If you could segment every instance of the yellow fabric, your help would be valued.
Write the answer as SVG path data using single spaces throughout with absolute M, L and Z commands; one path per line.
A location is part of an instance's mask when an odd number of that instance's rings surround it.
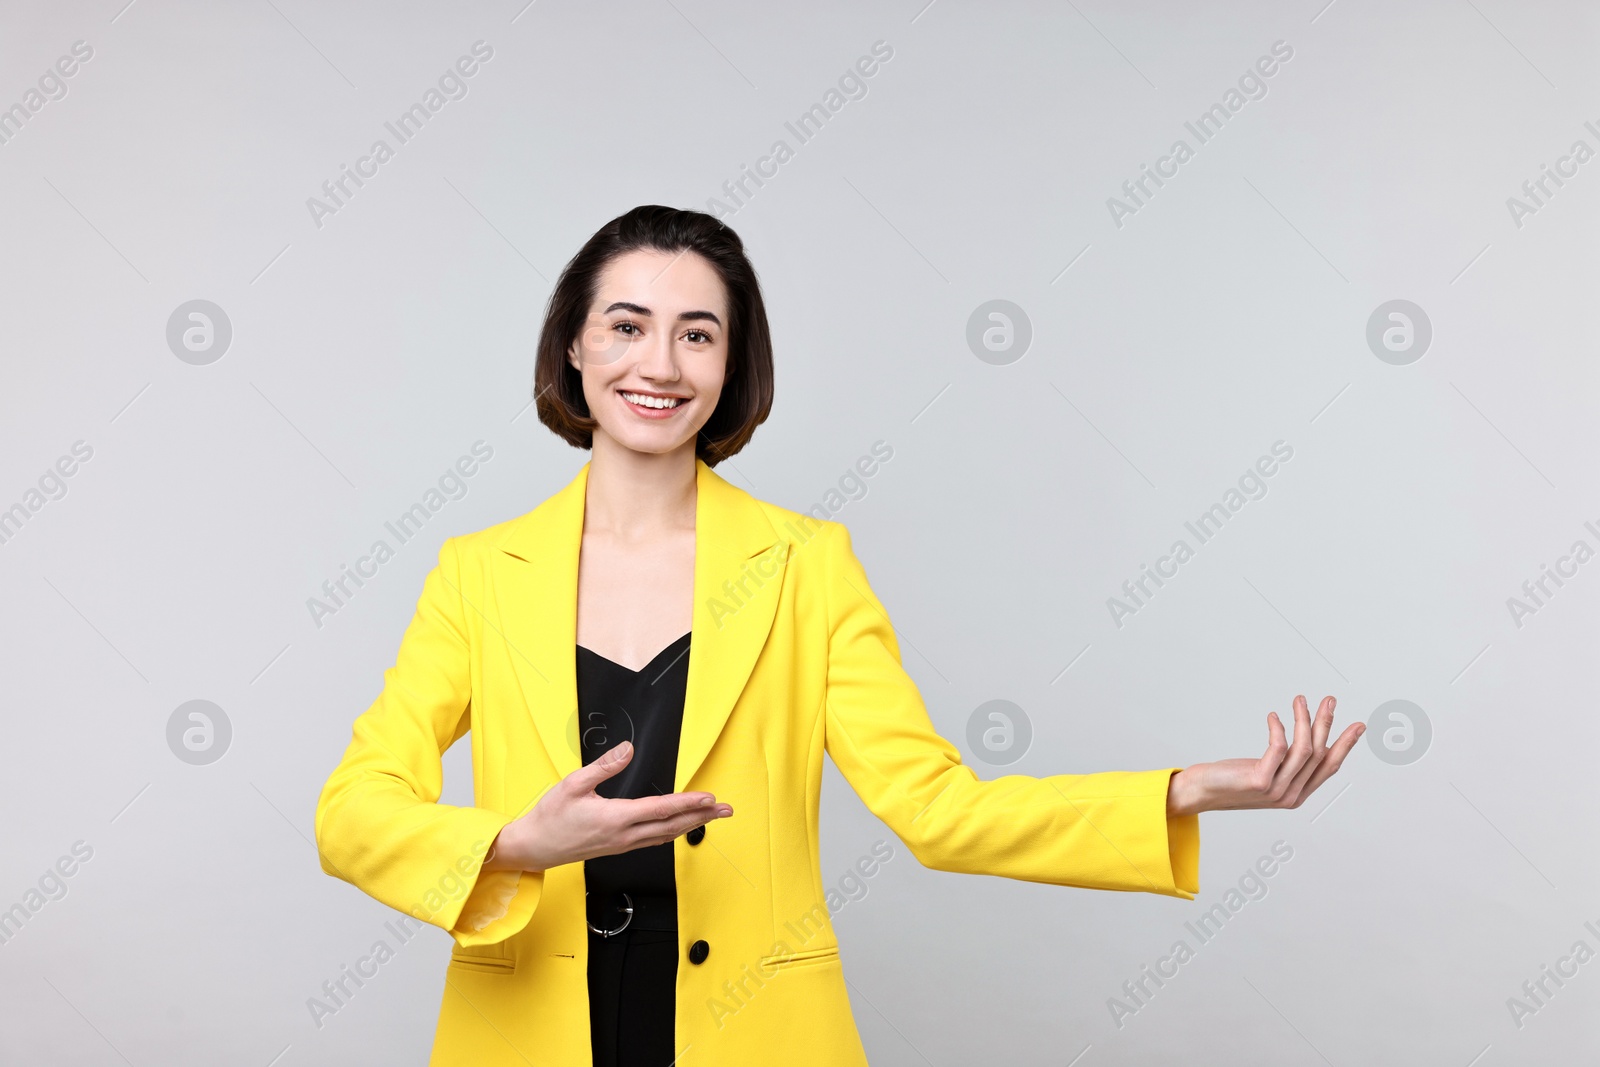
M 675 1023 L 679 1065 L 864 1065 L 818 860 L 818 807 L 824 750 L 867 805 L 928 868 L 1193 899 L 1198 890 L 1199 818 L 1165 815 L 1167 783 L 1174 769 L 980 779 L 933 727 L 917 688 L 902 666 L 897 639 L 841 524 L 820 521 L 755 499 L 697 460 L 697 529 L 692 648 L 675 790 L 708 790 L 735 808 L 733 818 L 711 822 L 701 845 L 673 844 L 681 945 Z M 323 869 L 396 909 L 446 930 L 455 938 L 430 1063 L 570 1067 L 590 1064 L 583 864 L 574 862 L 542 872 L 480 872 L 481 860 L 499 830 L 580 765 L 575 669 L 577 571 L 588 464 L 563 489 L 520 518 L 445 542 L 378 698 L 355 722 L 352 740 L 319 797 L 314 826 Z M 441 752 L 468 735 L 475 782 L 473 807 L 441 805 Z M 711 946 L 704 963 L 690 964 L 686 948 L 698 939 Z

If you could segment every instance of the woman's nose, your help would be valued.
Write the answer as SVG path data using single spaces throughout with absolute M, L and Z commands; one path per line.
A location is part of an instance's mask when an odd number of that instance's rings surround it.
M 670 337 L 657 336 L 646 340 L 643 345 L 638 370 L 644 376 L 659 380 L 672 380 L 677 378 L 676 354 Z

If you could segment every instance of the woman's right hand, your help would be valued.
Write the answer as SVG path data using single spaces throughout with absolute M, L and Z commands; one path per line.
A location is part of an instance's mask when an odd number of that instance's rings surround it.
M 576 770 L 550 789 L 527 814 L 505 825 L 492 844 L 481 869 L 540 871 L 564 864 L 668 842 L 698 826 L 734 814 L 729 804 L 718 804 L 709 792 L 689 792 L 634 799 L 601 797 L 595 787 L 627 766 L 634 752 L 631 743 L 624 741 L 595 761 Z

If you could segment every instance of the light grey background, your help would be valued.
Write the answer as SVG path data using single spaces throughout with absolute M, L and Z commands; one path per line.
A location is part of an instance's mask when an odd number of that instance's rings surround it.
M 317 794 L 379 686 L 441 541 L 533 509 L 584 461 L 527 411 L 535 336 L 552 279 L 594 228 L 640 202 L 700 207 L 784 138 L 796 155 L 731 215 L 763 279 L 779 360 L 774 416 L 721 472 L 760 498 L 808 510 L 880 439 L 894 454 L 841 510 L 936 723 L 984 776 L 1159 767 L 1261 752 L 1267 712 L 1335 693 L 1341 726 L 1401 697 L 1426 709 L 1434 736 L 1422 760 L 1391 766 L 1363 740 L 1340 776 L 1298 811 L 1205 814 L 1198 900 L 1081 891 L 924 871 L 903 847 L 836 918 L 857 1021 L 874 1064 L 1543 1064 L 1600 1054 L 1600 960 L 1589 961 L 1518 1027 L 1506 1002 L 1580 940 L 1600 951 L 1593 710 L 1600 562 L 1590 561 L 1519 627 L 1506 602 L 1600 522 L 1595 462 L 1597 159 L 1517 225 L 1506 202 L 1600 123 L 1594 10 L 1580 3 L 929 4 L 507 3 L 459 5 L 111 0 L 0 9 L 0 107 L 15 103 L 80 39 L 94 54 L 0 151 L 4 372 L 0 507 L 13 506 L 80 439 L 94 454 L 0 551 L 5 722 L 0 909 L 16 905 L 78 840 L 94 853 L 0 950 L 0 1061 L 66 1065 L 424 1063 L 450 939 L 429 927 L 319 1029 L 305 1002 L 382 936 L 392 912 L 320 871 L 310 836 Z M 305 603 L 481 439 L 494 456 L 337 614 L 314 626 Z M 1294 456 L 1135 616 L 1116 626 L 1106 603 L 1280 439 Z M 320 228 L 305 204 L 480 39 L 494 57 Z M 1279 840 L 1294 858 L 1120 1028 L 1107 1005 Z M 822 859 L 834 883 L 887 832 L 829 766 Z M 216 302 L 232 322 L 231 348 L 209 366 L 180 361 L 165 342 L 168 316 L 195 298 Z M 1367 318 L 1395 298 L 1424 308 L 1434 340 L 1420 361 L 1391 366 L 1366 345 Z M 167 748 L 168 718 L 195 698 L 223 708 L 234 733 L 223 759 L 194 767 Z M 1000 698 L 1025 710 L 1034 740 L 1017 763 L 991 767 L 966 739 L 973 709 Z M 1034 335 L 1022 359 L 994 366 L 967 347 L 968 317 L 993 298 L 1022 307 Z M 1280 40 L 1294 53 L 1208 144 L 1184 129 Z M 881 39 L 894 54 L 806 145 L 785 129 Z M 1196 155 L 1119 228 L 1106 202 L 1181 137 Z M 467 751 L 448 753 L 448 802 L 471 800 Z

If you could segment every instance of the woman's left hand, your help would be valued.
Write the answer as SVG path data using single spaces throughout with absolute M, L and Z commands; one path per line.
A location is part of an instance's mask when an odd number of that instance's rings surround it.
M 1169 782 L 1167 810 L 1169 815 L 1187 815 L 1209 810 L 1275 808 L 1298 808 L 1306 798 L 1338 770 L 1347 754 L 1365 731 L 1365 723 L 1351 723 L 1330 747 L 1327 743 L 1334 717 L 1335 698 L 1324 697 L 1313 726 L 1305 696 L 1297 696 L 1294 701 L 1295 723 L 1293 744 L 1288 744 L 1283 725 L 1274 711 L 1268 715 L 1269 745 L 1260 759 L 1237 758 L 1198 764 L 1173 774 Z

